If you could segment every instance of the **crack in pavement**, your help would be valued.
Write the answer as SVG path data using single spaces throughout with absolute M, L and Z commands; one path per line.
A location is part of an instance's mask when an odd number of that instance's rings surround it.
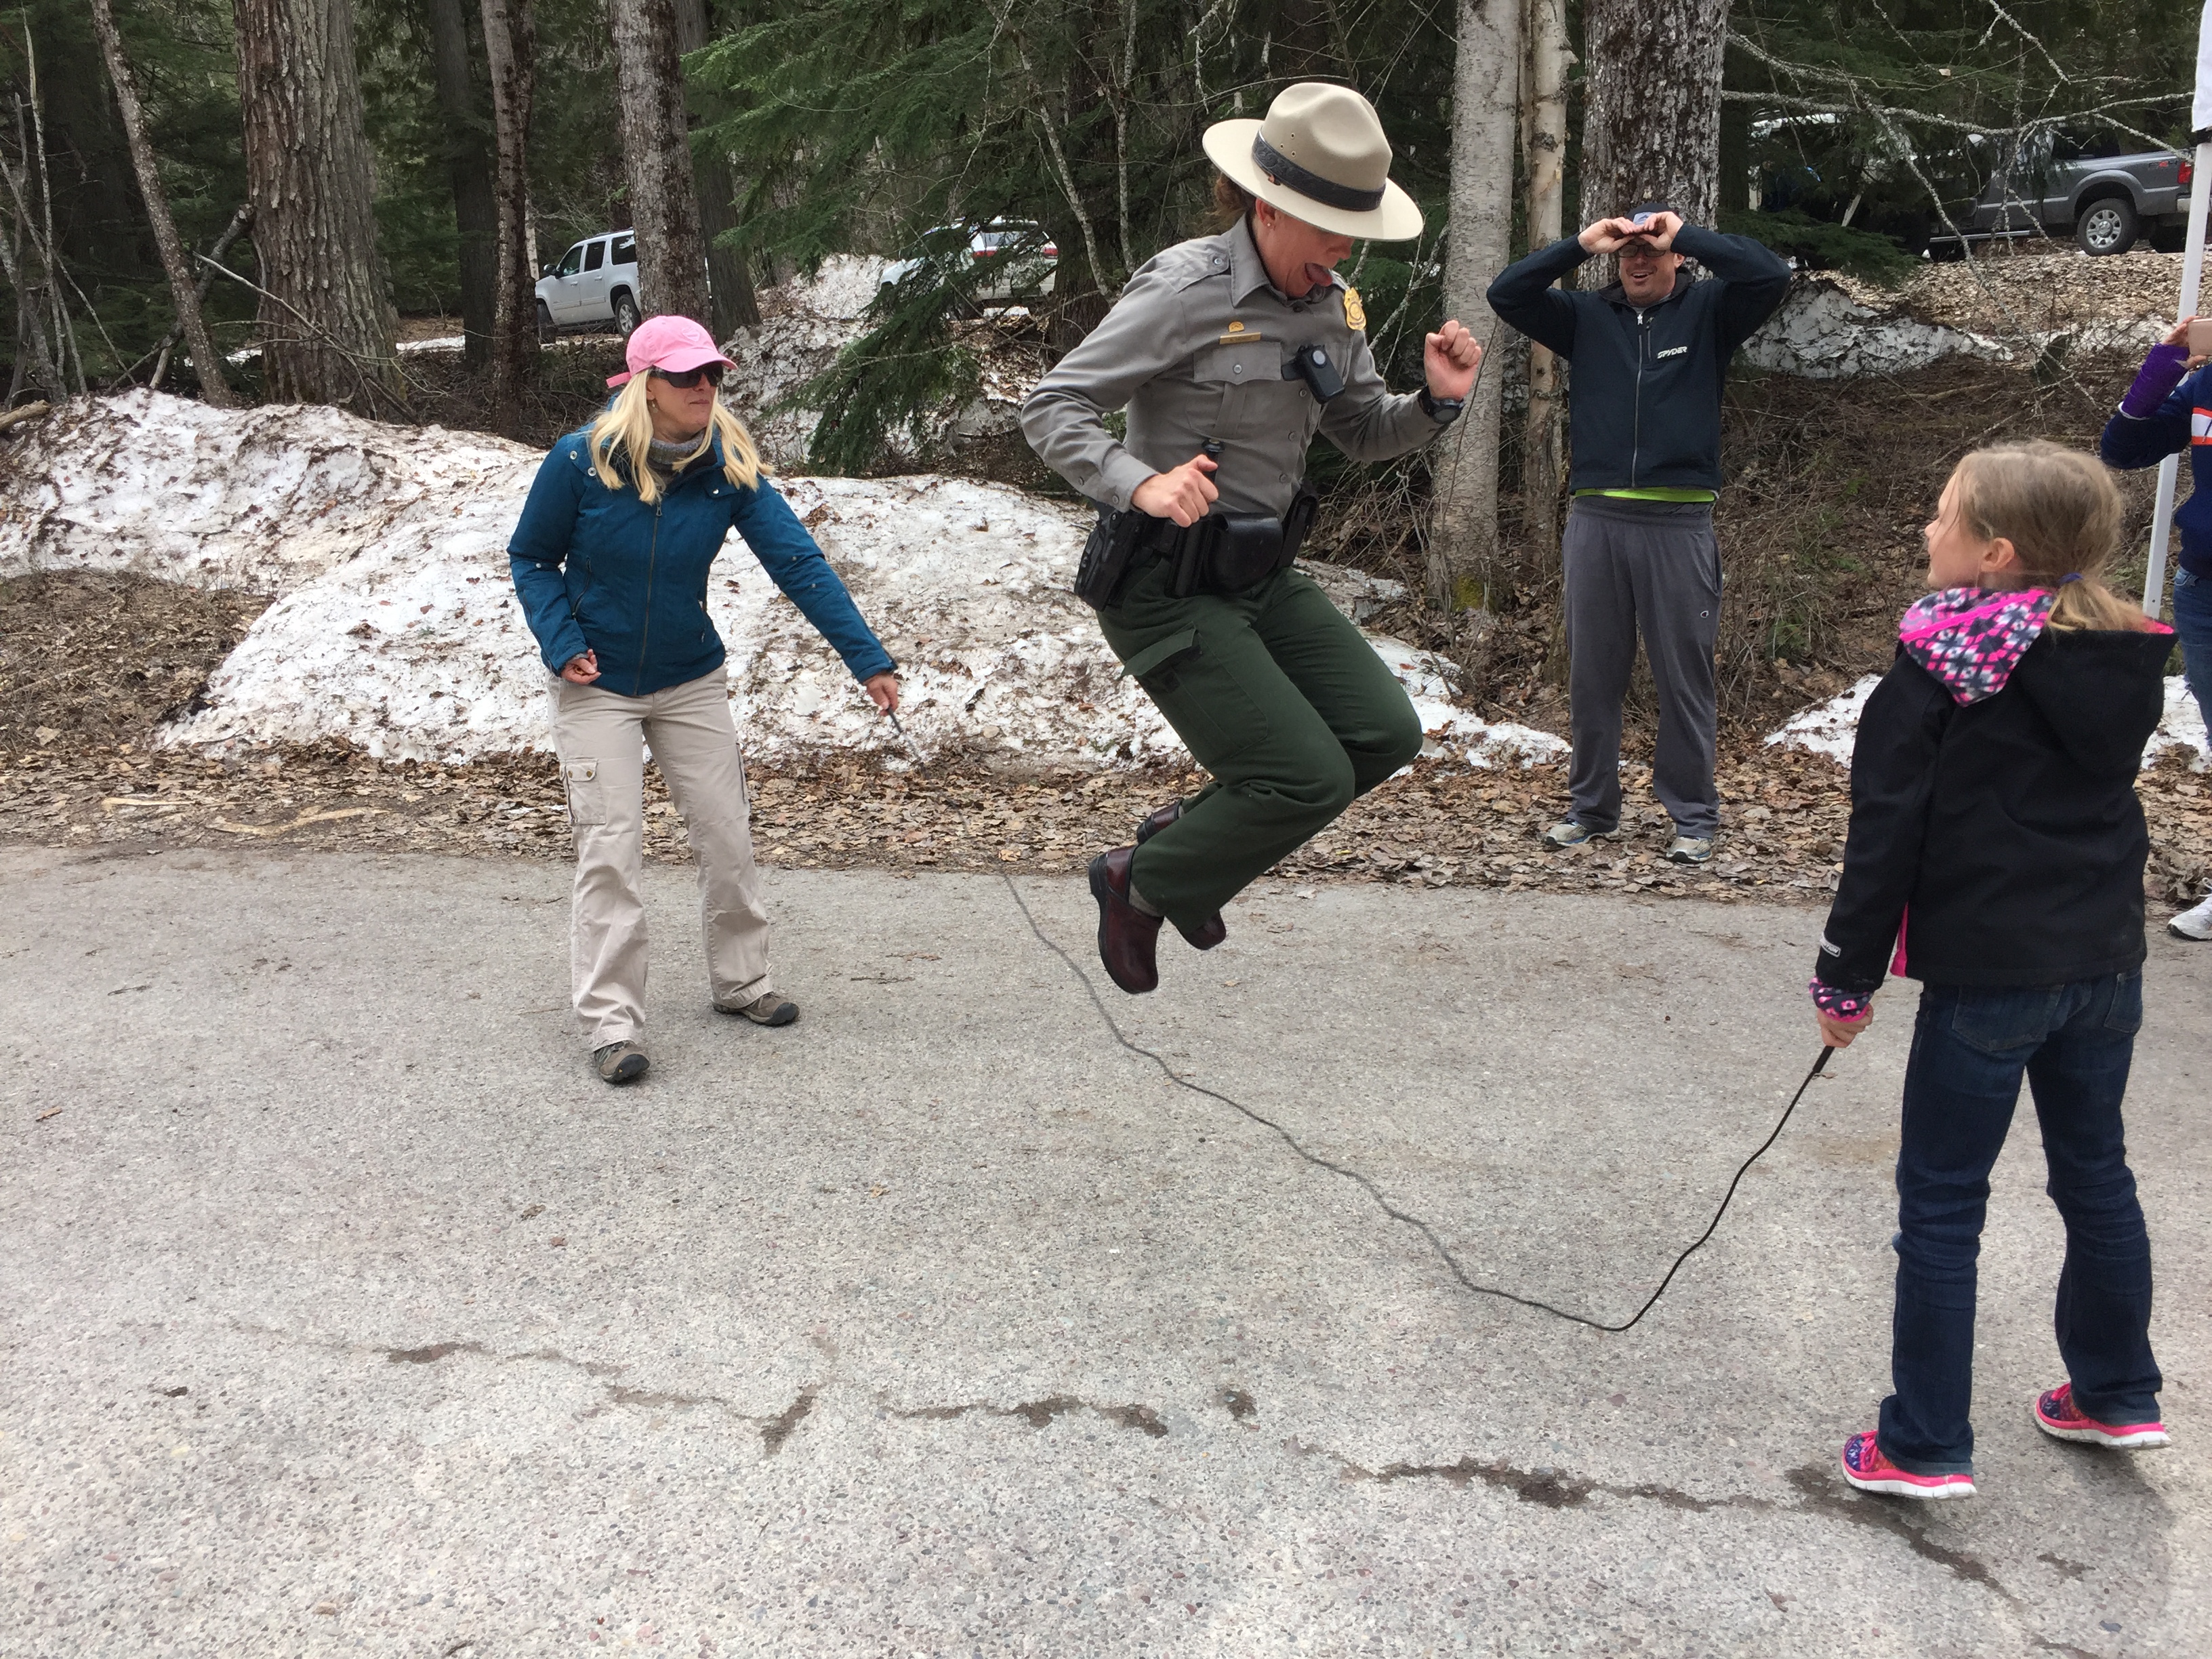
M 381 1354 L 388 1364 L 432 1365 L 454 1355 L 481 1358 L 498 1365 L 538 1363 L 554 1364 L 581 1373 L 599 1383 L 604 1400 L 574 1414 L 577 1421 L 587 1420 L 613 1408 L 683 1411 L 711 1406 L 732 1419 L 755 1425 L 761 1435 L 764 1457 L 775 1455 L 813 1407 L 819 1393 L 815 1384 L 805 1384 L 792 1404 L 773 1417 L 744 1412 L 721 1396 L 632 1388 L 606 1380 L 631 1370 L 629 1364 L 578 1360 L 549 1346 L 506 1355 L 476 1340 L 448 1340 L 411 1348 L 383 1347 L 361 1343 L 308 1337 L 267 1326 L 232 1320 L 233 1329 L 336 1352 Z
M 1328 1449 L 1292 1437 L 1282 1443 L 1293 1454 L 1321 1456 L 1336 1464 L 1346 1479 L 1387 1484 L 1412 1480 L 1440 1480 L 1462 1487 L 1474 1481 L 1513 1492 L 1517 1500 L 1557 1510 L 1582 1506 L 1594 1495 L 1658 1503 L 1666 1507 L 1696 1514 L 1728 1510 L 1826 1516 L 1896 1536 L 1917 1555 L 2017 1606 L 2017 1600 L 1979 1559 L 1936 1542 L 1880 1498 L 1863 1497 L 1839 1485 L 1824 1464 L 1810 1463 L 1789 1470 L 1784 1477 L 1802 1500 L 1793 1504 L 1747 1492 L 1710 1499 L 1656 1483 L 1619 1485 L 1577 1477 L 1548 1467 L 1524 1469 L 1501 1461 L 1482 1462 L 1468 1456 L 1449 1464 L 1394 1463 L 1373 1471 Z
M 1170 1431 L 1155 1410 L 1139 1404 L 1109 1406 L 1067 1395 L 1054 1395 L 1030 1401 L 1004 1407 L 988 1401 L 975 1401 L 941 1406 L 902 1409 L 890 1408 L 893 1416 L 909 1420 L 952 1420 L 972 1413 L 1024 1419 L 1033 1429 L 1043 1429 L 1060 1416 L 1080 1411 L 1094 1413 L 1121 1428 L 1137 1430 L 1154 1438 L 1165 1437 Z

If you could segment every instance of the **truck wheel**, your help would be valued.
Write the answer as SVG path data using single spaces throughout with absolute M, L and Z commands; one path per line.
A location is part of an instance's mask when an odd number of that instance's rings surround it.
M 617 292 L 613 301 L 613 321 L 615 331 L 619 337 L 626 340 L 640 324 L 641 319 L 636 301 L 627 290 Z
M 538 338 L 540 344 L 550 343 L 556 338 L 557 331 L 550 308 L 544 301 L 536 302 L 536 321 Z
M 2115 256 L 2126 252 L 2135 243 L 2138 232 L 2138 220 L 2131 203 L 2124 198 L 2103 198 L 2085 206 L 2077 221 L 2075 235 L 2078 247 L 2093 257 Z

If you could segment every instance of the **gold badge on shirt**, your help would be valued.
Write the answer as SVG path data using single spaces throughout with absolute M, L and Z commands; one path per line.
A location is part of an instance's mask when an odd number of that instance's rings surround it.
M 1344 313 L 1347 326 L 1355 331 L 1364 331 L 1366 325 L 1366 317 L 1357 289 L 1348 286 L 1344 290 Z

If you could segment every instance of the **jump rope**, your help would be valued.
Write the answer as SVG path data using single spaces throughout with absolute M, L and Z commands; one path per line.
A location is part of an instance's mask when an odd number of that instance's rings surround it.
M 1821 1074 L 1833 1050 L 1824 1044 L 1766 1139 L 1740 1164 L 1705 1230 L 1675 1258 L 1659 1284 L 1630 1318 L 1613 1324 L 1473 1278 L 1430 1223 L 1395 1205 L 1370 1176 L 1311 1151 L 1280 1123 L 1241 1101 L 1179 1073 L 1161 1054 L 1132 1040 L 1110 1012 L 1091 978 L 1057 942 L 1044 932 L 1010 875 L 1000 876 L 1036 939 L 1068 967 L 1121 1048 L 1152 1061 L 1173 1085 L 1224 1105 L 1279 1138 L 1297 1157 L 1311 1166 L 1357 1183 L 1385 1215 L 1419 1232 L 1462 1288 L 1473 1294 L 1499 1299 L 1606 1334 L 1623 1334 L 1633 1328 L 1657 1304 L 1689 1258 L 1714 1237 L 1745 1176 L 1778 1139 L 1814 1079 Z M 1472 402 L 1501 324 L 1495 319 L 1467 398 Z M 892 711 L 885 711 L 896 732 L 923 768 L 930 763 Z M 1456 441 L 1462 449 L 1467 432 L 1463 425 Z

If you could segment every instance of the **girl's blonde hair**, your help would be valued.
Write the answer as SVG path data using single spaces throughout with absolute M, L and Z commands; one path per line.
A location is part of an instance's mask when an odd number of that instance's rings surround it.
M 595 473 L 608 489 L 617 489 L 634 483 L 641 501 L 650 506 L 660 498 L 661 483 L 647 459 L 653 436 L 650 408 L 647 398 L 647 373 L 638 373 L 626 382 L 611 406 L 599 415 L 589 430 L 588 445 Z M 752 489 L 768 471 L 743 423 L 718 398 L 707 428 L 702 431 L 696 447 L 681 459 L 684 465 L 705 453 L 716 435 L 721 439 L 725 475 L 734 486 Z M 627 464 L 629 477 L 617 469 L 617 456 Z
M 2008 539 L 2015 550 L 2021 586 L 2051 589 L 2057 594 L 2047 624 L 2059 629 L 2140 630 L 2146 621 L 2139 608 L 2106 588 L 2100 576 L 2118 548 L 2124 514 L 2121 495 L 2103 463 L 2084 453 L 2041 440 L 1991 446 L 1966 454 L 1954 472 L 1955 509 L 1973 534 L 1984 540 Z

